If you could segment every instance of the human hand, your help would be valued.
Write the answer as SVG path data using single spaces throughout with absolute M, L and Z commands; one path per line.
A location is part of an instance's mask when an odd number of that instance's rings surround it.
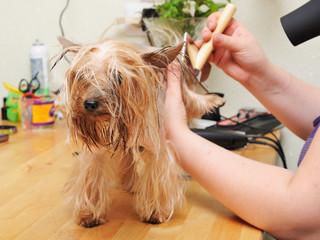
M 177 130 L 183 128 L 188 128 L 187 123 L 186 111 L 185 106 L 183 102 L 181 90 L 181 71 L 180 67 L 178 63 L 174 61 L 169 65 L 167 73 L 167 84 L 166 97 L 165 101 L 164 110 L 165 126 L 168 139 L 171 139 Z
M 254 74 L 260 76 L 265 73 L 269 62 L 265 54 L 256 40 L 253 36 L 241 23 L 234 19 L 232 19 L 226 28 L 223 34 L 214 34 L 213 39 L 213 44 L 216 50 L 209 56 L 209 61 L 212 62 L 220 68 L 231 77 L 243 84 L 247 83 Z M 207 26 L 202 31 L 203 40 L 196 43 L 200 48 L 201 44 L 210 40 L 212 33 L 216 26 L 218 18 L 221 13 L 212 13 L 207 19 Z

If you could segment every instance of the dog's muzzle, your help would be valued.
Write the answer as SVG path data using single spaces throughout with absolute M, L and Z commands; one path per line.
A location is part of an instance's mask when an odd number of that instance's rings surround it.
M 99 106 L 99 102 L 95 100 L 91 100 L 93 99 L 89 100 L 85 100 L 84 103 L 84 109 L 85 107 L 86 111 L 90 112 L 93 112 L 97 110 Z

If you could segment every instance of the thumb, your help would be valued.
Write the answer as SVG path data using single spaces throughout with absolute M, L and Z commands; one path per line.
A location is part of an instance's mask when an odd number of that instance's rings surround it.
M 168 66 L 167 79 L 167 94 L 172 94 L 177 95 L 177 94 L 181 95 L 181 71 L 180 66 L 177 65 L 177 63 L 172 63 Z
M 216 33 L 218 34 L 214 34 L 212 38 L 213 45 L 216 47 L 220 47 L 225 48 L 231 51 L 239 51 L 241 48 L 239 41 L 235 41 L 232 37 L 224 34 Z

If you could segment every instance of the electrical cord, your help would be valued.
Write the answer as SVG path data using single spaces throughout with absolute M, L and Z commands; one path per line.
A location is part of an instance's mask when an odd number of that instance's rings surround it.
M 248 142 L 253 144 L 257 144 L 264 145 L 271 147 L 276 151 L 281 159 L 282 163 L 284 168 L 287 169 L 287 165 L 286 161 L 285 154 L 281 145 L 280 141 L 277 137 L 273 132 L 272 130 L 268 129 L 259 128 L 251 126 L 242 122 L 236 121 L 230 118 L 225 117 L 221 115 L 220 116 L 225 120 L 229 120 L 237 124 L 256 130 L 259 130 L 265 132 L 262 134 L 265 134 L 270 133 L 274 138 L 274 139 L 267 137 L 263 135 L 260 135 L 246 134 L 246 137 L 248 137 Z M 272 142 L 272 143 L 264 141 L 258 140 L 259 139 L 264 139 Z
M 283 151 L 281 145 L 278 144 L 278 143 L 275 145 L 272 144 L 264 141 L 256 140 L 262 137 L 259 136 L 257 137 L 250 137 L 253 139 L 248 139 L 248 143 L 256 144 L 265 145 L 272 147 L 275 151 L 276 150 L 281 159 L 282 163 L 284 168 L 287 169 L 286 159 Z M 267 139 L 273 142 L 277 142 L 272 139 L 268 138 Z M 279 146 L 281 147 L 278 147 Z
M 62 23 L 62 19 L 65 12 L 69 5 L 70 0 L 66 0 L 66 4 L 62 11 L 61 12 L 59 18 L 59 25 L 61 33 L 62 36 L 65 37 L 65 35 Z M 65 56 L 64 55 L 65 60 L 69 63 L 70 63 L 70 60 Z
M 65 6 L 61 12 L 59 18 L 59 26 L 61 33 L 62 36 L 65 37 L 65 35 L 62 23 L 62 19 L 65 12 L 69 5 L 70 1 L 71 0 L 66 0 L 66 2 Z M 62 87 L 63 88 L 62 86 L 57 89 L 57 90 L 53 92 L 54 94 L 55 95 L 59 95 L 61 91 Z M 66 61 L 70 64 L 70 61 L 65 55 L 63 56 Z M 55 65 L 51 68 L 50 72 L 53 69 Z
M 66 3 L 65 7 L 63 9 L 60 14 L 59 19 L 59 25 L 61 32 L 62 36 L 65 36 L 64 31 L 62 24 L 62 18 L 65 12 L 68 7 L 70 0 L 67 0 Z
M 274 139 L 264 136 L 258 135 L 254 135 L 248 134 L 250 135 L 245 135 L 249 138 L 257 138 L 255 139 L 260 138 L 265 139 L 271 141 L 276 144 L 280 151 L 283 152 L 283 151 L 282 147 L 278 138 L 273 134 L 276 139 L 275 141 Z
M 275 151 L 276 149 L 276 151 L 280 157 L 282 161 L 283 165 L 283 166 L 286 170 L 287 168 L 286 162 L 285 162 L 283 157 L 284 157 L 278 148 L 274 145 L 263 141 L 254 140 L 250 140 L 247 142 L 254 144 L 266 145 L 272 147 Z

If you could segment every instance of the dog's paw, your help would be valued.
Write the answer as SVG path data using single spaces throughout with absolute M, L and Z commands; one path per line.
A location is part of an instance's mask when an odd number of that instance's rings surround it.
M 142 219 L 144 220 L 142 221 L 147 223 L 154 224 L 160 224 L 167 221 L 168 219 L 169 221 L 169 217 L 162 217 L 157 213 L 154 212 L 150 217 Z
M 217 95 L 215 94 L 202 95 L 194 93 L 188 98 L 186 98 L 185 102 L 187 117 L 188 119 L 197 118 L 198 118 L 202 116 L 206 113 L 214 111 L 225 104 L 225 100 Z
M 83 219 L 79 222 L 78 223 L 78 224 L 86 228 L 91 228 L 99 225 L 102 224 L 99 220 L 97 220 L 91 221 L 87 219 Z
M 216 108 L 218 108 L 224 105 L 225 103 L 225 99 L 224 99 L 218 95 L 214 94 L 207 94 L 209 95 L 204 95 L 205 100 L 204 105 L 205 110 L 206 108 L 206 112 L 208 112 L 208 110 L 212 110 Z
M 157 224 L 161 224 L 163 222 L 158 219 L 154 218 L 150 218 L 149 220 L 144 220 L 145 223 L 155 224 L 153 225 Z
M 94 218 L 91 216 L 87 216 L 85 217 L 77 217 L 76 221 L 79 225 L 84 227 L 87 228 L 91 228 L 102 224 L 106 222 L 106 220 L 102 218 Z

